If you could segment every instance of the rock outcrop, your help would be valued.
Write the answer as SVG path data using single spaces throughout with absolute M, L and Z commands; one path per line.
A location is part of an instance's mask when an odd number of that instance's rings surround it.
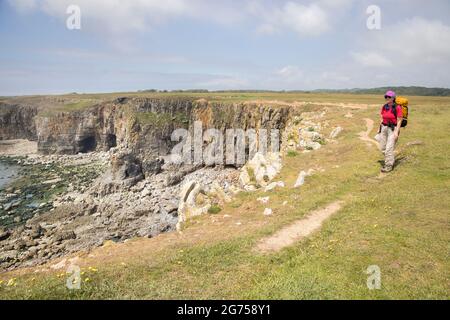
M 269 184 L 282 169 L 282 165 L 280 153 L 276 152 L 277 153 L 266 153 L 268 154 L 256 153 L 255 155 L 241 170 L 240 177 L 240 181 L 241 187 L 245 188 L 249 186 L 253 186 L 257 188 L 265 186 Z
M 323 127 L 312 117 L 303 116 L 295 121 L 294 110 L 288 106 L 251 103 L 213 103 L 203 100 L 176 98 L 155 99 L 151 98 L 129 98 L 125 97 L 72 112 L 40 113 L 37 107 L 0 104 L 0 139 L 11 139 L 24 138 L 37 141 L 42 165 L 51 165 L 53 161 L 77 167 L 84 155 L 101 155 L 103 171 L 80 189 L 71 184 L 62 195 L 45 203 L 42 208 L 35 208 L 20 222 L 21 226 L 10 230 L 0 230 L 0 239 L 2 250 L 0 257 L 0 269 L 6 269 L 42 263 L 51 258 L 101 245 L 106 241 L 122 241 L 134 237 L 153 237 L 159 233 L 182 228 L 183 223 L 195 216 L 216 212 L 240 190 L 253 190 L 265 187 L 267 191 L 284 186 L 283 182 L 273 182 L 282 167 L 280 152 L 270 152 L 275 143 L 285 147 L 294 139 L 294 148 L 318 149 L 323 141 L 320 131 Z M 200 121 L 202 130 L 216 128 L 225 138 L 228 129 L 254 130 L 256 140 L 245 139 L 245 160 L 242 164 L 222 165 L 172 163 L 168 160 L 172 149 L 178 142 L 170 139 L 174 130 L 181 128 L 192 134 L 194 125 Z M 263 134 L 263 130 L 279 130 L 279 135 L 269 136 L 266 147 L 260 143 Z M 57 188 L 67 185 L 50 178 L 48 185 Z M 201 147 L 208 146 L 208 141 L 201 140 Z M 258 151 L 252 154 L 251 149 Z M 232 142 L 237 146 L 237 140 Z
M 0 140 L 26 139 L 31 140 L 37 140 L 36 131 L 35 118 L 38 112 L 38 108 L 28 105 L 0 103 Z

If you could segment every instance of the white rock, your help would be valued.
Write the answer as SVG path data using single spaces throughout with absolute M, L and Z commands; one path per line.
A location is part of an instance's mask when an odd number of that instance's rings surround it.
M 144 197 L 142 198 L 149 196 L 151 193 L 150 189 L 146 188 L 144 188 L 141 192 L 141 197 Z
M 337 127 L 332 131 L 330 135 L 330 139 L 336 139 L 339 134 L 343 131 L 343 128 L 339 126 Z
M 305 171 L 301 171 L 294 186 L 294 188 L 297 188 L 303 185 L 304 185 L 306 176 L 307 176 L 307 173 Z
M 245 191 L 251 192 L 256 191 L 256 187 L 253 185 L 246 185 L 244 188 Z
M 239 178 L 241 186 L 244 187 L 252 182 L 249 174 L 249 170 L 253 171 L 254 175 L 255 182 L 262 186 L 268 185 L 266 184 L 275 178 L 275 177 L 280 171 L 282 167 L 281 156 L 279 152 L 270 152 L 264 155 L 258 152 L 254 156 L 242 169 Z
M 245 165 L 241 170 L 239 178 L 239 182 L 242 187 L 244 187 L 250 183 L 251 181 L 250 177 L 248 173 L 247 167 Z
M 315 170 L 313 169 L 309 169 L 307 172 L 303 171 L 301 171 L 294 186 L 294 188 L 300 187 L 300 186 L 304 185 L 305 181 L 305 178 L 308 176 L 312 176 L 314 174 Z
M 265 191 L 266 192 L 270 191 L 276 188 L 277 187 L 285 187 L 285 185 L 283 181 L 279 181 L 277 182 L 273 182 L 266 186 Z
M 265 209 L 263 214 L 266 216 L 269 216 L 273 214 L 273 213 L 272 209 L 268 208 Z
M 264 204 L 268 203 L 268 202 L 270 198 L 268 197 L 259 197 L 261 198 L 257 198 L 257 202 L 258 201 Z
M 178 222 L 176 227 L 179 232 L 183 223 L 190 218 L 201 215 L 206 214 L 211 206 L 211 204 L 207 203 L 202 206 L 197 205 L 196 198 L 199 193 L 203 193 L 203 188 L 200 184 L 195 181 L 189 181 L 183 185 L 180 194 L 180 200 L 178 208 Z

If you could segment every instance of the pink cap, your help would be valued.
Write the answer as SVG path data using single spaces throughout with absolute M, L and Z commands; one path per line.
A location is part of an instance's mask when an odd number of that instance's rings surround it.
M 386 92 L 385 96 L 394 97 L 396 97 L 396 93 L 393 91 L 390 90 Z

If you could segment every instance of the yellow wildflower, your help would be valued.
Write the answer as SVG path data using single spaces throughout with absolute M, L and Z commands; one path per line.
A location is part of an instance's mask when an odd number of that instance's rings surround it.
M 16 286 L 16 278 L 13 278 L 9 280 L 7 284 L 7 286 Z

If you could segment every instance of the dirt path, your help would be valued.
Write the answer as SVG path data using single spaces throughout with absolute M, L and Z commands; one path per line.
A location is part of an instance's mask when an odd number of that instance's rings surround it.
M 336 201 L 324 208 L 313 211 L 305 217 L 282 229 L 270 237 L 261 240 L 257 246 L 256 250 L 263 253 L 275 252 L 293 244 L 299 240 L 310 235 L 312 233 L 320 228 L 324 221 L 341 209 L 342 201 Z
M 363 119 L 366 121 L 367 130 L 359 133 L 359 136 L 362 141 L 364 141 L 368 142 L 368 145 L 372 145 L 369 143 L 373 143 L 377 148 L 379 145 L 379 143 L 375 140 L 371 138 L 369 136 L 372 131 L 374 126 L 374 121 L 371 119 L 367 118 Z

